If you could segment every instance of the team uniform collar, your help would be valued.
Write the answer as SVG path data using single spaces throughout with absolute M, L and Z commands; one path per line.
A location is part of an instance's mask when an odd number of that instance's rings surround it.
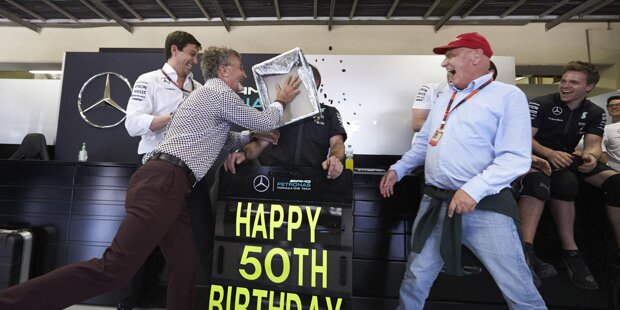
M 572 109 L 572 111 L 582 110 L 591 104 L 595 104 L 589 100 L 587 96 L 586 96 L 578 106 L 574 109 Z M 571 110 L 569 106 L 568 107 L 568 103 L 561 100 L 561 98 L 560 93 L 556 93 L 558 100 L 562 105 L 563 106 L 570 110 Z
M 161 70 L 167 74 L 170 78 L 171 79 L 176 82 L 178 76 L 175 70 L 170 64 L 167 63 L 166 62 Z M 186 77 L 186 83 L 193 80 L 193 73 L 191 72 L 190 71 Z

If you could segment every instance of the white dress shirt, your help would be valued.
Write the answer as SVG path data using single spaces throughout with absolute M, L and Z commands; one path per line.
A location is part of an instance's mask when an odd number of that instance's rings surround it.
M 165 131 L 165 127 L 152 132 L 149 128 L 155 116 L 169 114 L 175 111 L 178 107 L 189 94 L 179 89 L 170 79 L 175 82 L 178 76 L 172 66 L 166 63 L 163 68 L 140 75 L 134 85 L 132 94 L 128 102 L 127 109 L 127 117 L 125 121 L 125 126 L 130 136 L 141 136 L 141 140 L 138 147 L 137 154 L 144 154 L 153 150 L 163 138 Z M 185 81 L 183 88 L 189 91 L 199 88 L 201 84 L 193 80 L 193 74 L 190 72 Z M 169 76 L 167 77 L 162 73 L 162 69 Z
M 603 151 L 607 153 L 608 160 L 607 165 L 615 170 L 620 172 L 620 122 L 619 122 L 606 125 L 605 128 L 602 144 Z

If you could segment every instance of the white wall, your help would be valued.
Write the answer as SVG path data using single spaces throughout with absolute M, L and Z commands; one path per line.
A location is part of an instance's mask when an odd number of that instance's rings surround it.
M 437 55 L 418 56 L 408 55 L 391 55 L 387 56 L 375 55 L 306 55 L 308 62 L 317 66 L 322 76 L 322 92 L 318 96 L 325 101 L 329 100 L 341 113 L 343 123 L 348 135 L 347 144 L 351 144 L 355 153 L 362 154 L 391 155 L 401 155 L 409 149 L 413 133 L 411 129 L 411 108 L 413 100 L 419 89 L 424 83 L 445 81 L 446 71 L 440 65 L 444 57 Z M 514 85 L 515 81 L 514 61 L 513 57 L 493 56 L 499 72 L 497 80 Z
M 446 43 L 462 32 L 478 31 L 488 38 L 497 55 L 515 57 L 516 65 L 535 64 L 561 64 L 574 59 L 587 60 L 586 29 L 590 29 L 590 45 L 592 61 L 596 63 L 618 63 L 620 59 L 620 23 L 564 23 L 548 31 L 544 31 L 544 23 L 531 23 L 523 26 L 445 26 L 435 33 L 432 26 L 409 26 L 405 25 L 385 26 L 371 25 L 349 26 L 334 26 L 330 32 L 326 26 L 233 26 L 230 33 L 222 26 L 186 27 L 136 27 L 133 34 L 120 27 L 77 28 L 73 29 L 59 28 L 43 28 L 40 34 L 23 27 L 0 27 L 0 42 L 9 42 L 0 54 L 0 62 L 61 62 L 64 51 L 96 51 L 101 47 L 163 47 L 164 35 L 180 28 L 193 34 L 205 45 L 227 45 L 242 52 L 263 53 L 281 53 L 299 45 L 308 54 L 341 54 L 364 55 L 374 54 L 425 55 L 432 54 L 431 48 Z
M 60 102 L 61 84 L 61 80 L 37 80 L 15 79 L 0 79 L 0 144 L 20 144 L 22 140 L 27 133 L 41 133 L 45 134 L 47 145 L 55 145 Z

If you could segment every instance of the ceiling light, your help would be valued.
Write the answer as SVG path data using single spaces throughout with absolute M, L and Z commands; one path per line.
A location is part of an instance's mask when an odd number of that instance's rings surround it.
M 62 71 L 60 70 L 30 70 L 28 71 L 32 74 L 44 74 L 57 75 L 62 74 Z

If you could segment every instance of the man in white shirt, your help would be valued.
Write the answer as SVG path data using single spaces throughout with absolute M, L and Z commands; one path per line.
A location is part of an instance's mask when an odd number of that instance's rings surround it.
M 620 172 L 620 96 L 610 96 L 607 101 L 607 110 L 611 118 L 611 123 L 605 126 L 602 146 L 603 152 L 601 155 L 600 161 L 606 164 L 615 170 Z
M 130 136 L 142 136 L 137 151 L 141 159 L 143 154 L 150 152 L 157 146 L 162 139 L 165 132 L 165 128 L 171 119 L 171 115 L 190 93 L 202 85 L 193 79 L 192 67 L 198 63 L 198 55 L 202 45 L 190 34 L 182 31 L 174 31 L 167 36 L 165 43 L 165 53 L 167 60 L 162 68 L 142 74 L 135 82 L 132 94 L 127 105 L 127 115 L 125 126 Z

